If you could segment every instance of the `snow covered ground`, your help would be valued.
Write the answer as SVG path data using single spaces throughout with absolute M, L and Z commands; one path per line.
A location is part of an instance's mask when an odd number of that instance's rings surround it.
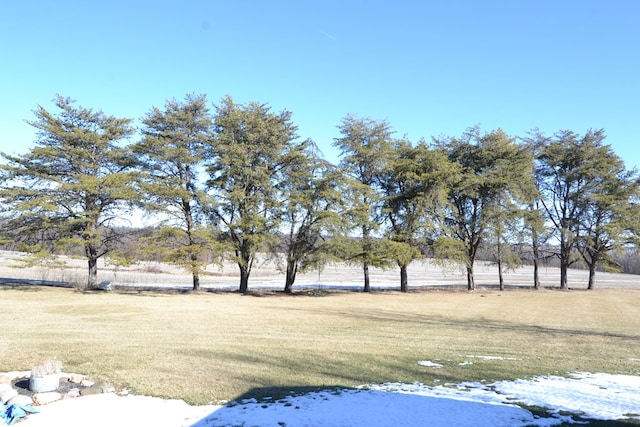
M 127 267 L 116 267 L 101 259 L 99 263 L 98 281 L 110 281 L 114 287 L 126 289 L 130 287 L 155 288 L 190 289 L 192 285 L 192 279 L 188 272 L 175 266 L 159 263 L 145 262 Z M 26 268 L 15 268 L 26 254 L 14 252 L 0 251 L 0 284 L 22 283 L 60 285 L 71 283 L 81 284 L 86 283 L 87 267 L 86 260 L 60 257 L 65 264 L 63 269 L 45 265 Z M 326 265 L 322 270 L 297 274 L 294 290 L 309 289 L 362 289 L 362 269 L 342 263 Z M 445 286 L 466 289 L 466 272 L 456 268 L 444 269 L 430 259 L 411 262 L 408 271 L 409 288 L 429 288 Z M 211 266 L 201 277 L 202 289 L 223 290 L 236 290 L 238 286 L 237 266 L 227 261 L 223 268 Z M 253 266 L 249 285 L 249 289 L 281 289 L 284 285 L 284 273 L 278 271 L 274 263 L 261 260 Z M 598 272 L 596 276 L 596 288 L 601 289 L 640 289 L 640 275 Z M 399 268 L 385 270 L 371 267 L 370 272 L 372 289 L 399 289 Z M 510 287 L 532 287 L 533 267 L 524 266 L 504 273 L 505 284 Z M 497 267 L 484 262 L 477 262 L 474 271 L 475 282 L 479 287 L 496 285 L 498 280 Z M 539 271 L 542 287 L 558 287 L 560 272 L 558 268 L 546 267 Z M 577 289 L 587 289 L 588 271 L 570 269 L 567 286 Z
M 263 426 L 286 427 L 303 426 L 324 427 L 347 426 L 351 427 L 392 426 L 416 427 L 421 426 L 492 426 L 551 426 L 566 423 L 577 423 L 579 418 L 603 420 L 631 419 L 640 421 L 640 377 L 597 373 L 573 373 L 567 378 L 556 376 L 535 377 L 527 380 L 454 384 L 433 387 L 420 384 L 387 384 L 363 386 L 359 389 L 331 390 L 289 397 L 272 402 L 243 401 L 224 406 L 190 406 L 181 401 L 131 395 L 123 397 L 113 394 L 95 395 L 60 401 L 46 406 L 38 407 L 40 413 L 31 415 L 18 425 L 22 427 L 61 426 L 67 427 L 92 426 L 137 426 L 174 427 Z M 546 409 L 546 414 L 535 414 L 517 404 L 529 407 L 541 407 Z

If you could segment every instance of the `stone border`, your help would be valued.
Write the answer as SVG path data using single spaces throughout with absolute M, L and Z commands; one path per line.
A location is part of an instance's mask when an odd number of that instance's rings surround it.
M 67 383 L 64 388 L 64 392 L 56 391 L 41 393 L 35 393 L 30 395 L 21 393 L 14 385 L 16 382 L 29 379 L 32 371 L 10 371 L 12 372 L 0 373 L 0 403 L 8 405 L 15 404 L 40 406 L 64 399 L 75 398 L 88 395 L 107 393 L 113 393 L 117 390 L 112 386 L 103 382 L 94 382 L 88 379 L 85 375 L 72 373 L 60 373 L 60 384 Z

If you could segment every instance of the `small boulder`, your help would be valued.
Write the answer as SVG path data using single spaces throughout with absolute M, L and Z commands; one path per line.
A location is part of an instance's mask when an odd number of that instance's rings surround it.
M 68 381 L 75 384 L 80 384 L 87 379 L 86 378 L 84 375 L 76 374 L 67 374 L 68 376 Z
M 11 377 L 10 377 L 6 374 L 0 374 L 0 384 L 7 384 L 11 385 L 12 381 Z
M 5 404 L 19 394 L 17 390 L 15 390 L 10 384 L 6 384 L 2 383 L 4 384 L 0 384 L 0 402 L 4 404 Z
M 87 379 L 84 379 L 79 382 L 79 384 L 83 387 L 92 387 L 96 384 L 94 382 Z
M 69 390 L 64 394 L 63 399 L 67 399 L 80 397 L 81 396 L 80 392 L 80 388 L 73 388 Z
M 12 381 L 13 381 L 30 377 L 31 371 L 11 371 L 6 373 L 5 373 L 11 380 Z
M 80 390 L 80 395 L 83 396 L 99 394 L 103 394 L 102 387 L 100 387 L 93 386 Z
M 40 406 L 48 404 L 62 399 L 61 393 L 57 392 L 44 392 L 42 393 L 37 393 L 32 396 L 33 401 L 35 405 L 39 405 Z
M 7 405 L 15 404 L 22 405 L 32 405 L 34 400 L 30 397 L 25 395 L 21 395 L 19 394 L 7 402 Z

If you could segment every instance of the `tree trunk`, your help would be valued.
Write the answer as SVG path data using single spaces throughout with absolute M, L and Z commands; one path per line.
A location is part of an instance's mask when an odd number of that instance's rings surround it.
M 249 271 L 247 267 L 241 265 L 239 266 L 240 272 L 240 279 L 239 292 L 244 294 L 248 293 L 248 287 Z
M 188 244 L 190 253 L 190 257 L 193 283 L 193 290 L 196 291 L 200 290 L 200 281 L 199 274 L 198 257 L 196 253 L 192 253 L 195 247 L 195 242 L 193 236 L 193 218 L 190 204 L 190 200 L 182 198 L 182 203 L 183 211 L 185 215 L 186 225 L 186 232 L 188 240 Z M 187 172 L 187 181 L 186 185 L 188 189 L 189 181 L 189 175 Z
M 502 267 L 502 245 L 500 236 L 498 236 L 497 247 L 497 263 L 499 279 L 499 287 L 500 291 L 504 291 L 504 283 Z
M 467 274 L 468 291 L 475 291 L 476 288 L 475 285 L 473 273 L 473 265 L 470 265 L 466 267 Z
M 400 291 L 403 292 L 408 292 L 408 280 L 407 265 L 403 265 L 401 266 L 400 267 Z
M 560 288 L 564 290 L 568 289 L 568 268 L 566 263 L 562 261 L 560 268 Z
M 369 264 L 368 260 L 371 259 L 372 247 L 370 239 L 368 227 L 364 226 L 362 228 L 362 234 L 363 238 L 362 242 L 363 256 L 364 260 L 363 261 L 364 285 L 363 292 L 370 292 Z
M 193 272 L 192 279 L 193 277 L 193 290 L 195 291 L 199 291 L 200 289 L 200 278 L 198 272 Z
M 567 277 L 568 273 L 568 268 L 566 262 L 563 261 L 565 260 L 561 260 L 560 271 L 560 289 L 564 290 L 568 289 L 567 283 L 568 283 Z
M 467 250 L 468 262 L 466 269 L 467 271 L 467 282 L 469 291 L 475 291 L 476 287 L 473 273 L 473 269 L 478 248 L 481 242 L 480 238 L 476 238 L 471 241 Z
M 88 276 L 87 289 L 97 289 L 97 273 L 98 269 L 97 266 L 97 262 L 98 258 L 94 256 L 90 256 L 88 259 Z
M 588 285 L 587 289 L 589 290 L 593 290 L 594 288 L 595 283 L 596 267 L 596 262 L 593 262 L 588 264 L 589 270 Z
M 88 262 L 88 272 L 87 289 L 98 289 L 97 278 L 97 270 L 98 252 L 94 245 L 89 241 L 89 234 L 84 236 L 86 241 L 84 246 L 85 254 L 87 258 Z
M 193 288 L 194 291 L 199 291 L 200 289 L 200 285 L 199 268 L 197 264 L 197 255 L 195 254 L 191 254 L 191 266 L 192 270 Z
M 239 292 L 244 294 L 248 293 L 248 284 L 250 273 L 252 268 L 253 260 L 253 256 L 250 250 L 246 245 L 246 241 L 244 241 L 239 249 L 236 249 L 235 253 L 240 273 L 240 279 Z
M 363 264 L 364 281 L 364 285 L 363 292 L 370 292 L 370 287 L 369 268 L 369 264 L 365 261 Z
M 285 282 L 284 293 L 292 293 L 292 287 L 295 281 L 296 276 L 297 272 L 297 262 L 292 260 L 288 260 L 287 263 Z
M 533 263 L 533 281 L 534 281 L 533 285 L 536 290 L 540 289 L 539 268 L 539 253 L 538 234 L 535 228 L 532 228 L 532 241 Z
M 566 232 L 561 234 L 560 243 L 560 289 L 564 290 L 568 289 L 568 269 L 570 258 L 571 245 L 568 244 L 567 239 Z

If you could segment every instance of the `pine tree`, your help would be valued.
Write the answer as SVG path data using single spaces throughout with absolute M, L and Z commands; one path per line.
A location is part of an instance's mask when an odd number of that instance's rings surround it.
M 203 182 L 199 182 L 199 173 L 204 163 L 205 157 L 212 144 L 212 118 L 206 105 L 206 95 L 187 95 L 183 103 L 175 100 L 167 101 L 163 110 L 154 107 L 143 119 L 142 140 L 133 146 L 132 150 L 136 157 L 140 177 L 138 181 L 142 197 L 141 206 L 149 213 L 161 219 L 160 225 L 153 235 L 146 239 L 145 250 L 159 255 L 163 260 L 186 268 L 192 274 L 193 290 L 200 290 L 200 273 L 215 245 L 210 232 L 202 224 L 202 209 L 207 200 Z
M 34 112 L 36 119 L 27 123 L 38 130 L 35 147 L 25 155 L 18 156 L 2 153 L 8 164 L 1 165 L 5 185 L 0 192 L 2 203 L 10 207 L 10 219 L 8 230 L 30 250 L 72 250 L 80 247 L 88 261 L 88 288 L 97 288 L 97 260 L 112 251 L 120 238 L 114 220 L 125 215 L 128 203 L 138 197 L 132 185 L 131 160 L 125 147 L 118 144 L 133 133 L 129 119 L 117 118 L 75 105 L 71 99 L 58 96 L 55 100 L 55 105 L 60 110 L 56 116 L 40 106 Z

